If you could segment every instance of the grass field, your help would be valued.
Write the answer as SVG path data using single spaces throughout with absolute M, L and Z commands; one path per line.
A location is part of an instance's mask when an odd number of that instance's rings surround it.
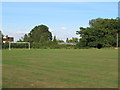
M 69 50 L 63 49 L 44 49 L 38 50 L 32 49 L 34 50 L 10 50 L 12 51 L 7 50 L 3 50 L 3 88 L 111 88 L 118 87 L 118 54 L 117 50 L 113 49 L 99 49 L 101 50 L 93 49 L 67 49 Z

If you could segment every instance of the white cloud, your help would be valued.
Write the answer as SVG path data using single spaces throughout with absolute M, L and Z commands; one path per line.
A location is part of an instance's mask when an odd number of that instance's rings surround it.
M 30 32 L 23 32 L 20 31 L 16 32 L 12 32 L 15 34 L 28 34 Z
M 67 27 L 61 27 L 61 30 L 67 30 Z
M 54 31 L 53 29 L 49 28 L 49 30 L 52 34 L 53 38 L 55 36 Z
M 53 32 L 53 29 L 49 28 L 49 31 L 52 32 Z

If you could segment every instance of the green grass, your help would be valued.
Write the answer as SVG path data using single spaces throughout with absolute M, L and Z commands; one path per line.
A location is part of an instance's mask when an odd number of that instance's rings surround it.
M 67 49 L 69 50 L 63 49 L 38 49 L 40 50 L 34 49 L 30 50 L 10 50 L 12 51 L 7 50 L 3 50 L 3 88 L 113 88 L 118 87 L 118 54 L 117 50 L 113 49 L 99 49 L 101 50 L 93 49 Z

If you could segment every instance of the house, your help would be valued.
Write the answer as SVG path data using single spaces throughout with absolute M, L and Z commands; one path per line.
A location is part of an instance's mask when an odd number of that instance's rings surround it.
M 8 37 L 8 35 L 4 36 L 3 37 L 3 43 L 9 42 L 13 42 L 14 41 L 14 37 Z

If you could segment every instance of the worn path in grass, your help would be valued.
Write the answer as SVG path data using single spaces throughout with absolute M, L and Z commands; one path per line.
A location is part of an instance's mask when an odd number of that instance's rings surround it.
M 99 50 L 95 49 L 67 49 L 69 50 L 63 49 L 44 49 L 38 50 L 32 49 L 34 50 L 10 50 L 12 51 L 7 50 L 3 50 L 3 88 L 108 88 L 117 87 L 118 85 L 118 55 L 117 50 L 113 49 L 103 49 Z

